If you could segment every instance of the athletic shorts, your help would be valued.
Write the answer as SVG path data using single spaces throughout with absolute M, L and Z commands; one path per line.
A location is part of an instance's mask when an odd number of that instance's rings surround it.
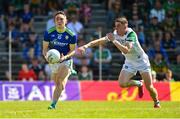
M 123 66 L 122 70 L 124 70 L 134 74 L 135 76 L 138 70 L 140 73 L 147 72 L 151 72 L 151 66 L 148 64 L 144 63 L 138 66 L 130 65 L 132 64 L 125 63 Z
M 66 66 L 71 70 L 72 70 L 73 60 L 71 59 L 69 60 L 67 60 L 61 63 L 49 64 L 49 65 L 51 69 L 52 73 L 57 73 L 58 69 L 62 66 L 65 65 Z

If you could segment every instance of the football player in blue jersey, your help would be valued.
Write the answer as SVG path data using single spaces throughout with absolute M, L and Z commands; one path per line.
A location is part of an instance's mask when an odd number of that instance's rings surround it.
M 66 27 L 67 19 L 65 14 L 63 11 L 59 11 L 54 14 L 54 18 L 55 26 L 49 29 L 44 33 L 43 48 L 43 54 L 45 58 L 47 61 L 48 63 L 48 60 L 46 56 L 47 51 L 50 49 L 55 49 L 59 51 L 61 55 L 65 56 L 64 57 L 69 54 L 73 51 L 75 51 L 76 46 L 77 42 L 77 38 L 75 34 Z M 61 94 L 61 93 L 65 87 L 66 84 L 69 76 L 71 73 L 72 68 L 72 64 L 73 62 L 71 58 L 69 58 L 61 62 L 58 62 L 53 64 L 49 63 L 50 67 L 52 71 L 52 76 L 50 77 L 54 80 L 55 84 L 55 90 L 54 90 L 52 102 L 48 109 L 55 109 L 56 105 L 57 102 Z

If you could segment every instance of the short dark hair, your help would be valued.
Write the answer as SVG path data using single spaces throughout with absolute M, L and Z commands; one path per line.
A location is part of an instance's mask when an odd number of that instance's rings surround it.
M 56 12 L 55 13 L 53 18 L 55 19 L 55 17 L 59 14 L 61 14 L 65 16 L 67 15 L 63 12 L 65 11 L 58 11 Z
M 120 22 L 122 24 L 127 24 L 128 23 L 128 19 L 127 21 L 126 17 L 119 17 L 114 21 L 116 22 Z

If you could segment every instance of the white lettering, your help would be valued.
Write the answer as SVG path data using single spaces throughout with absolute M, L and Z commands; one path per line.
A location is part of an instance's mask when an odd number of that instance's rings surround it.
M 69 44 L 67 43 L 65 43 L 56 41 L 52 41 L 52 44 L 54 45 L 63 46 L 61 47 L 66 46 Z
M 50 89 L 50 87 L 48 86 L 44 86 L 45 92 L 45 96 L 46 100 L 51 100 Z
M 39 100 L 45 100 L 43 95 L 42 94 L 40 90 L 37 86 L 33 86 L 31 91 L 27 99 L 28 100 L 33 100 L 35 98 L 39 98 Z

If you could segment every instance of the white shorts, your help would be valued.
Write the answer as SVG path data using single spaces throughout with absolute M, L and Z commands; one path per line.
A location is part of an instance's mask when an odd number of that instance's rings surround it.
M 124 70 L 134 74 L 135 76 L 138 70 L 140 73 L 147 72 L 151 72 L 151 66 L 148 64 L 143 63 L 143 64 L 139 66 L 135 66 L 127 63 L 126 62 L 123 66 L 122 70 Z
M 73 60 L 71 59 L 69 60 L 67 60 L 61 63 L 49 64 L 50 68 L 52 72 L 53 73 L 57 73 L 58 69 L 62 66 L 65 65 L 66 66 L 71 70 L 72 70 Z

